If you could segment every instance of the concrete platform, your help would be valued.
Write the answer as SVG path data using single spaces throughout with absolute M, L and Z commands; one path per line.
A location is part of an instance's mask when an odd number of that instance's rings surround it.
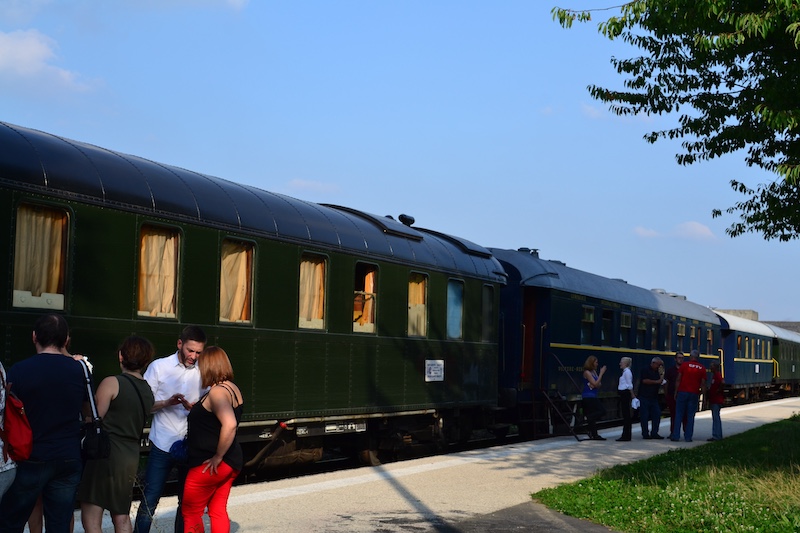
M 284 532 L 432 532 L 461 533 L 526 531 L 531 532 L 608 532 L 608 528 L 561 515 L 533 502 L 530 495 L 540 489 L 588 477 L 600 468 L 635 461 L 673 449 L 705 445 L 711 430 L 710 411 L 697 414 L 693 443 L 673 442 L 669 440 L 643 440 L 636 424 L 631 442 L 615 442 L 620 433 L 619 427 L 600 432 L 607 441 L 577 441 L 571 436 L 418 459 L 385 465 L 250 485 L 234 487 L 229 503 L 233 532 L 279 531 Z M 723 433 L 727 436 L 788 417 L 800 410 L 800 397 L 722 409 Z M 162 498 L 153 527 L 154 532 L 170 532 L 176 509 L 176 497 Z M 662 419 L 662 435 L 667 436 L 670 422 Z M 107 516 L 103 531 L 114 531 Z M 83 531 L 77 520 L 75 531 Z

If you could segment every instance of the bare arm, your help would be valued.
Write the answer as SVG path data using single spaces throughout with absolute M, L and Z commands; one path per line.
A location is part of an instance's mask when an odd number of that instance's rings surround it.
M 213 387 L 208 396 L 211 406 L 211 410 L 217 417 L 221 424 L 219 439 L 215 455 L 204 462 L 205 466 L 202 472 L 204 473 L 209 470 L 212 474 L 216 474 L 218 466 L 222 462 L 223 458 L 233 443 L 236 434 L 237 426 L 236 417 L 231 403 L 230 394 L 222 387 Z
M 104 379 L 100 384 L 95 395 L 96 403 L 99 417 L 102 418 L 106 415 L 110 407 L 111 401 L 116 398 L 119 392 L 119 385 L 118 380 L 112 376 Z

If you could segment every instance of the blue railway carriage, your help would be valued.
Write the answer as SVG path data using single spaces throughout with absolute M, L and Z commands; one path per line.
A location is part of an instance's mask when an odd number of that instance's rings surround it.
M 800 333 L 769 324 L 765 324 L 774 332 L 774 339 L 772 349 L 772 358 L 776 366 L 775 368 L 773 382 L 778 388 L 782 394 L 791 395 L 797 395 L 800 391 L 797 386 L 800 382 Z
M 211 344 L 218 344 L 230 354 L 238 383 L 246 399 L 240 434 L 254 466 L 319 459 L 326 450 L 350 451 L 372 461 L 379 450 L 394 450 L 416 442 L 462 440 L 491 413 L 497 404 L 497 320 L 500 287 L 506 282 L 502 268 L 486 249 L 465 240 L 413 226 L 411 217 L 383 217 L 343 207 L 315 204 L 22 127 L 0 122 L 0 211 L 6 231 L 0 232 L 0 255 L 6 257 L 5 275 L 0 276 L 0 355 L 6 367 L 32 353 L 31 326 L 43 311 L 63 314 L 72 327 L 72 352 L 89 355 L 95 363 L 95 381 L 118 372 L 117 349 L 122 338 L 134 333 L 150 338 L 160 356 L 173 353 L 180 330 L 190 323 L 204 327 Z
M 725 382 L 727 396 L 734 401 L 758 401 L 763 394 L 769 392 L 778 369 L 773 359 L 773 345 L 775 334 L 766 324 L 715 310 L 720 319 L 722 335 L 721 371 Z
M 634 381 L 655 355 L 661 357 L 667 367 L 673 365 L 674 352 L 698 349 L 704 358 L 716 357 L 720 342 L 719 319 L 710 309 L 671 295 L 634 286 L 617 279 L 611 279 L 568 267 L 560 262 L 540 259 L 537 252 L 525 248 L 518 250 L 490 249 L 506 270 L 508 282 L 501 294 L 500 374 L 499 379 L 501 403 L 511 411 L 517 411 L 525 431 L 540 435 L 564 431 L 564 425 L 581 422 L 578 408 L 582 386 L 583 365 L 588 356 L 595 355 L 607 368 L 601 392 L 610 420 L 619 417 L 617 393 L 620 357 L 631 356 Z

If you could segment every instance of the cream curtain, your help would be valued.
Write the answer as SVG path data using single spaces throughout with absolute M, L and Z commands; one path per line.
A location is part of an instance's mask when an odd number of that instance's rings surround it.
M 324 258 L 305 256 L 301 260 L 299 287 L 299 327 L 324 328 L 325 278 L 325 262 Z
M 408 297 L 408 308 L 409 312 L 408 321 L 408 332 L 409 336 L 426 336 L 427 317 L 426 308 L 426 283 L 427 279 L 424 275 L 416 274 L 412 274 L 409 280 Z
M 178 233 L 164 229 L 148 228 L 142 228 L 140 244 L 139 278 L 138 291 L 138 310 L 140 315 L 176 317 L 176 297 Z
M 369 324 L 374 324 L 375 297 L 376 270 L 370 270 L 365 274 L 364 281 L 364 296 L 362 313 L 358 322 L 360 325 Z
M 42 293 L 63 294 L 64 288 L 65 238 L 67 222 L 66 212 L 44 208 L 21 205 L 17 212 L 14 265 L 14 290 L 30 291 L 32 296 L 41 296 Z
M 249 322 L 251 311 L 252 263 L 252 245 L 245 243 L 229 241 L 223 241 L 222 248 L 220 283 L 220 320 L 232 322 Z

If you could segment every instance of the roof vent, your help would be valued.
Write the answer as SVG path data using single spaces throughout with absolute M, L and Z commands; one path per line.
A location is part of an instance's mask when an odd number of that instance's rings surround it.
M 407 215 L 403 214 L 399 214 L 399 221 L 403 224 L 409 227 L 413 225 L 415 221 L 414 217 Z
M 667 294 L 666 290 L 658 288 L 653 288 L 655 289 L 651 289 L 651 291 L 657 294 L 667 295 L 665 294 Z

